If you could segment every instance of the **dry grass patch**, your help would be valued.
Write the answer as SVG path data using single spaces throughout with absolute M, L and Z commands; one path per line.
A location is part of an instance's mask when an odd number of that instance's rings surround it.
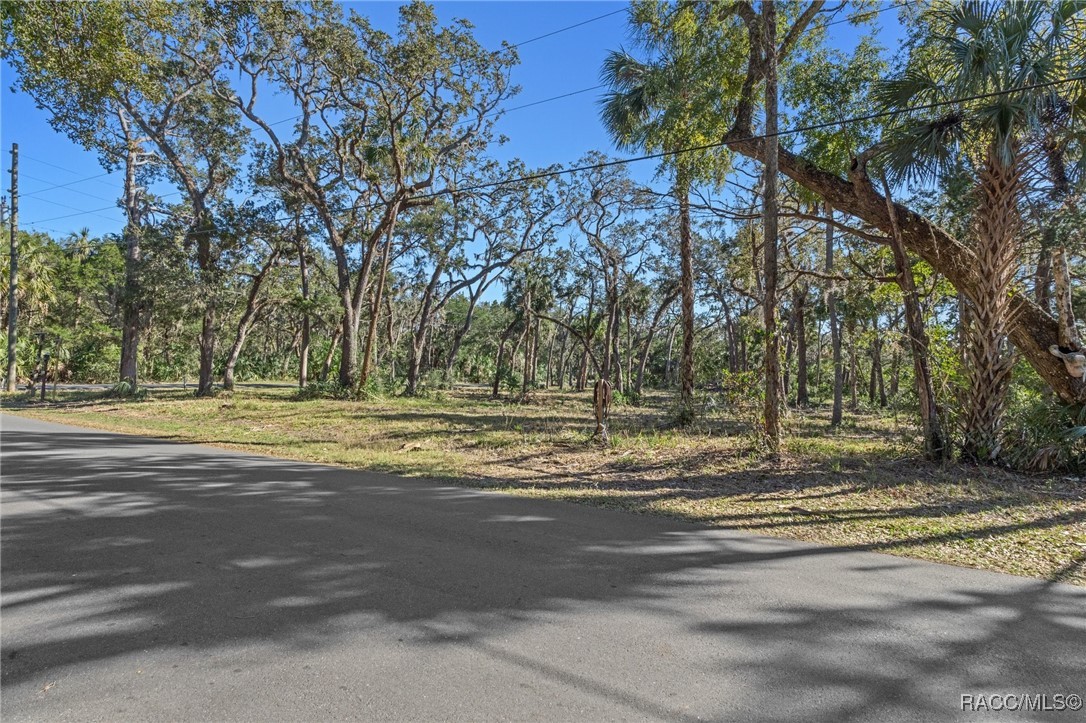
M 332 400 L 294 401 L 290 389 L 246 389 L 203 400 L 181 391 L 157 391 L 141 401 L 117 401 L 81 395 L 44 407 L 5 398 L 12 411 L 48 420 L 269 454 L 294 459 L 449 480 L 521 495 L 562 499 L 674 517 L 763 534 L 876 551 L 1086 585 L 1086 484 L 1075 478 L 1022 476 L 998 470 L 957 465 L 936 466 L 919 460 L 910 416 L 854 415 L 842 429 L 830 432 L 824 413 L 793 413 L 787 422 L 788 436 L 781 459 L 769 460 L 749 423 L 750 410 L 714 411 L 685 432 L 668 427 L 668 397 L 650 395 L 642 407 L 618 407 L 612 418 L 612 445 L 603 449 L 591 442 L 590 393 L 538 392 L 530 405 L 490 400 L 482 389 L 465 389 L 421 399 L 392 398 L 363 402 Z

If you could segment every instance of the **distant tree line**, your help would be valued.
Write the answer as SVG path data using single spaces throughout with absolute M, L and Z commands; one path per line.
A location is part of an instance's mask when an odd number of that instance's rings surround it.
M 4 56 L 17 73 L 16 86 L 49 112 L 55 129 L 97 153 L 105 169 L 122 171 L 125 226 L 106 238 L 21 233 L 19 368 L 25 378 L 35 368 L 38 338 L 52 348 L 60 380 L 103 381 L 193 378 L 197 395 L 247 379 L 292 378 L 310 394 L 363 397 L 378 391 L 414 395 L 462 380 L 522 399 L 541 387 L 582 390 L 598 377 L 611 379 L 617 399 L 636 404 L 647 388 L 676 389 L 675 423 L 692 424 L 708 404 L 754 405 L 769 449 L 776 450 L 786 409 L 826 406 L 838 426 L 848 410 L 898 408 L 915 412 L 927 456 L 1055 468 L 1078 456 L 1086 361 L 1075 319 L 1083 298 L 1071 282 L 1083 273 L 1086 11 L 1082 2 L 903 6 L 909 41 L 891 64 L 871 32 L 845 51 L 828 42 L 837 23 L 868 28 L 875 15 L 863 5 L 639 1 L 628 10 L 636 51 L 613 51 L 604 64 L 601 121 L 621 150 L 659 157 L 659 183 L 637 184 L 624 163 L 597 150 L 563 167 L 494 161 L 501 108 L 518 90 L 507 79 L 518 58 L 515 46 L 484 48 L 465 22 L 442 25 L 425 2 L 403 5 L 395 34 L 333 3 L 4 3 Z M 177 192 L 157 196 L 148 189 L 163 181 Z

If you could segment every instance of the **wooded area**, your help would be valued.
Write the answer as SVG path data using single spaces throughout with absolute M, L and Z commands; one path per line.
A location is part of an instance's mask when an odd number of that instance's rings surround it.
M 781 448 L 782 416 L 828 409 L 833 428 L 858 411 L 894 410 L 915 418 L 919 455 L 1047 471 L 1078 468 L 1086 459 L 1086 354 L 1077 329 L 1086 246 L 1086 3 L 900 3 L 909 42 L 892 57 L 867 31 L 880 11 L 865 3 L 639 2 L 627 10 L 633 46 L 612 51 L 601 71 L 600 119 L 624 157 L 600 150 L 544 168 L 495 159 L 495 121 L 518 90 L 508 79 L 518 59 L 516 46 L 482 47 L 468 23 L 441 24 L 425 2 L 403 5 L 395 34 L 375 29 L 363 15 L 331 3 L 3 3 L 4 57 L 16 72 L 16 87 L 50 112 L 54 129 L 97 153 L 105 169 L 124 171 L 118 194 L 127 222 L 115 235 L 55 237 L 5 224 L 11 250 L 4 272 L 5 322 L 17 367 L 7 389 L 39 379 L 42 349 L 52 354 L 51 380 L 118 383 L 113 393 L 132 396 L 145 381 L 194 379 L 196 395 L 207 396 L 246 380 L 297 380 L 299 399 L 417 396 L 468 382 L 528 404 L 550 389 L 588 391 L 598 378 L 612 382 L 615 404 L 637 406 L 651 389 L 674 394 L 667 425 L 690 426 L 711 408 L 758 400 L 762 414 L 750 422 L 771 456 Z M 630 176 L 629 158 L 658 163 L 658 183 L 643 185 Z M 849 53 L 829 41 L 846 21 L 865 34 Z M 289 98 L 296 115 L 283 119 L 265 108 L 270 95 Z M 165 181 L 177 192 L 158 195 L 148 189 Z

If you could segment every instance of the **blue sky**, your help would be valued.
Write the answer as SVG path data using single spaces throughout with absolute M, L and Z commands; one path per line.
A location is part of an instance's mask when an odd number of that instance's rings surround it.
M 507 103 L 509 108 L 599 85 L 598 71 L 607 52 L 629 44 L 626 23 L 625 2 L 501 2 L 438 2 L 435 9 L 443 23 L 457 17 L 470 20 L 481 43 L 495 48 L 503 39 L 515 44 L 605 14 L 610 16 L 519 46 L 521 64 L 513 70 L 513 81 L 523 87 L 521 94 Z M 87 226 L 93 235 L 119 231 L 123 225 L 122 212 L 113 205 L 121 190 L 121 174 L 105 175 L 95 157 L 50 128 L 46 111 L 38 110 L 29 98 L 10 91 L 14 75 L 6 63 L 0 71 L 2 90 L 0 97 L 0 177 L 5 194 L 8 190 L 11 142 L 20 145 L 21 228 L 46 231 L 61 236 Z M 519 157 L 531 168 L 557 162 L 571 164 L 589 150 L 598 149 L 618 155 L 598 120 L 596 103 L 601 91 L 595 90 L 505 114 L 496 127 L 511 140 L 492 154 L 501 159 Z M 352 2 L 345 5 L 371 18 L 377 27 L 394 30 L 399 2 Z M 901 36 L 894 11 L 880 14 L 880 41 L 892 50 Z M 834 44 L 847 46 L 855 40 L 856 30 L 845 22 L 831 29 Z M 631 174 L 642 181 L 651 179 L 656 166 L 650 161 L 630 165 Z M 57 184 L 72 184 L 37 193 Z

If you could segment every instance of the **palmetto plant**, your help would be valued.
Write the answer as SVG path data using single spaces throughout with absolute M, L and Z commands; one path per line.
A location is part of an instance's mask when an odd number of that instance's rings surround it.
M 1014 359 L 1007 338 L 1014 281 L 1019 265 L 1018 240 L 1023 224 L 1018 208 L 1025 162 L 1022 142 L 1061 93 L 1066 94 L 1071 86 L 1057 83 L 1072 74 L 1076 56 L 1070 38 L 1081 35 L 1082 13 L 1086 3 L 1079 0 L 1054 4 L 1027 2 L 968 2 L 936 6 L 922 17 L 928 31 L 925 41 L 913 48 L 907 65 L 898 76 L 880 84 L 877 93 L 884 106 L 902 111 L 901 120 L 887 133 L 884 160 L 899 177 L 929 182 L 961 163 L 972 169 L 976 179 L 975 212 L 971 232 L 976 258 L 976 292 L 970 300 L 973 314 L 967 357 L 970 386 L 969 401 L 964 417 L 963 457 L 980 461 L 995 461 L 1000 455 L 1002 417 Z M 909 109 L 936 102 L 954 102 L 940 117 L 917 119 Z

